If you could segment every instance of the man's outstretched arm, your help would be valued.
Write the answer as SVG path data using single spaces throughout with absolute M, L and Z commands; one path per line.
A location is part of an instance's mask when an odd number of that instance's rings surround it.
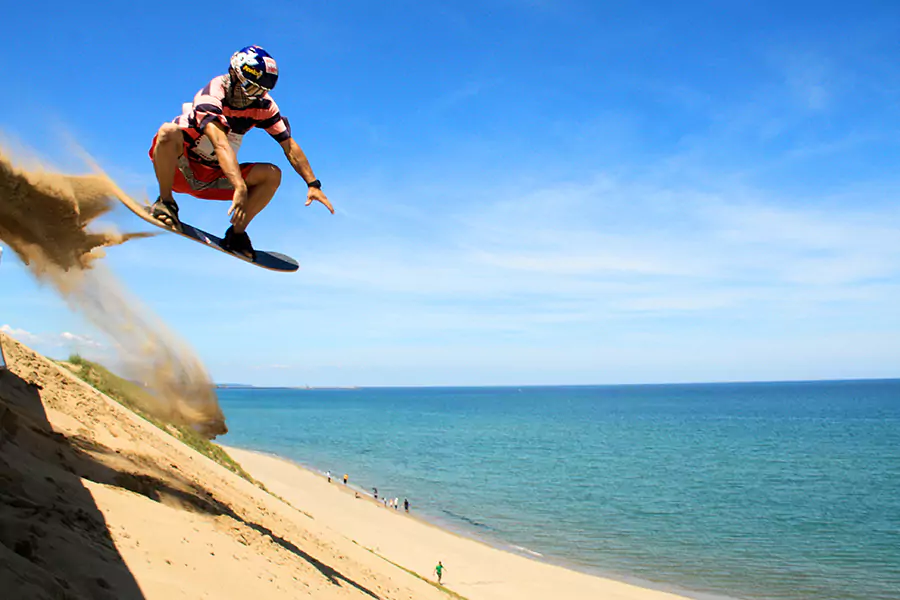
M 292 137 L 280 142 L 286 156 L 294 169 L 308 184 L 317 180 L 304 152 Z M 326 195 L 317 187 L 309 186 L 308 195 L 305 205 L 308 206 L 315 200 L 321 202 L 333 214 L 334 210 Z
M 226 132 L 218 122 L 213 121 L 205 126 L 204 132 L 212 143 L 220 166 L 226 177 L 234 189 L 234 195 L 228 213 L 231 217 L 231 224 L 244 228 L 248 221 L 247 208 L 248 192 L 246 184 L 242 176 L 239 164 L 235 153 L 228 140 Z

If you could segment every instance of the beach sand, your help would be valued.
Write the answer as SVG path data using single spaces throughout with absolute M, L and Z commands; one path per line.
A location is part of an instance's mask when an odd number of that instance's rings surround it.
M 414 517 L 415 507 L 408 516 L 402 508 L 393 510 L 366 494 L 356 498 L 354 489 L 341 483 L 342 474 L 334 474 L 330 485 L 325 477 L 279 457 L 226 446 L 228 453 L 269 489 L 331 528 L 335 535 L 351 539 L 381 556 L 418 574 L 434 579 L 433 569 L 439 559 L 445 567 L 442 583 L 449 589 L 472 600 L 606 599 L 615 600 L 670 600 L 683 597 L 578 572 L 501 550 L 440 528 Z
M 449 590 L 469 599 L 611 599 L 660 600 L 677 596 L 586 575 L 504 552 L 443 530 L 355 495 L 335 482 L 274 457 L 233 449 L 234 456 L 267 490 L 239 476 L 78 379 L 70 371 L 0 333 L 9 368 L 0 372 L 0 559 L 0 589 L 4 600 L 56 598 L 244 599 L 339 598 L 425 600 L 455 597 Z M 443 590 L 426 580 L 439 559 L 446 565 Z

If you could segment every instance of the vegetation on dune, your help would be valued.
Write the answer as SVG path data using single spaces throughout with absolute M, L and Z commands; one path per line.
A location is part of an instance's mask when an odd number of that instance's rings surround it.
M 219 446 L 206 439 L 189 426 L 166 422 L 150 415 L 140 408 L 154 401 L 149 393 L 139 385 L 116 375 L 103 366 L 75 354 L 69 357 L 68 361 L 59 362 L 86 383 L 115 400 L 149 422 L 180 440 L 187 445 L 244 478 L 262 487 L 260 483 L 255 480 Z
M 467 600 L 469 599 L 459 594 L 437 582 L 414 571 L 394 562 L 380 554 L 371 548 L 361 545 L 355 540 L 350 540 L 355 544 L 363 548 L 378 557 L 396 567 L 432 586 L 440 590 L 456 600 Z

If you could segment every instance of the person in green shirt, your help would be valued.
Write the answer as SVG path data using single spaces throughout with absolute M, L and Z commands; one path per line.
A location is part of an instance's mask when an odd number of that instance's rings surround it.
M 444 566 L 443 566 L 441 561 L 439 561 L 437 565 L 435 567 L 434 571 L 437 577 L 437 580 L 439 584 L 441 583 L 442 573 L 444 569 Z

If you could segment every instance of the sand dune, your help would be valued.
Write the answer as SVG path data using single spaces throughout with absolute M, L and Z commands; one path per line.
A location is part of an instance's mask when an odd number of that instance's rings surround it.
M 0 371 L 0 542 L 0 588 L 3 599 L 28 598 L 351 598 L 411 599 L 447 598 L 446 594 L 385 561 L 350 540 L 335 534 L 328 524 L 299 511 L 190 448 L 76 378 L 72 374 L 4 335 L 2 341 L 10 371 Z
M 453 534 L 384 507 L 281 459 L 239 450 L 233 454 L 269 491 L 235 474 L 81 381 L 65 368 L 37 354 L 1 333 L 10 371 L 0 371 L 0 563 L 0 588 L 3 598 L 238 598 L 365 598 L 421 600 L 454 597 L 477 599 L 563 599 L 664 600 L 676 596 L 570 571 L 517 556 Z M 443 590 L 426 581 L 437 559 L 447 566 Z

